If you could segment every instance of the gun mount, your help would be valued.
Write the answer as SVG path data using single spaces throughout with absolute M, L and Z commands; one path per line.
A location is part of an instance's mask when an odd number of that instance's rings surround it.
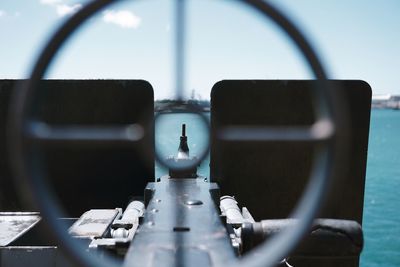
M 309 44 L 289 21 L 270 5 L 261 1 L 244 1 L 275 20 L 296 41 L 313 69 L 317 81 L 269 81 L 265 80 L 239 81 L 223 81 L 214 85 L 211 95 L 210 158 L 210 178 L 198 177 L 194 166 L 169 170 L 169 176 L 154 179 L 154 99 L 151 85 L 144 81 L 46 81 L 41 78 L 56 51 L 80 23 L 110 2 L 99 0 L 89 4 L 67 22 L 44 50 L 29 80 L 23 81 L 8 112 L 3 110 L 2 118 L 10 116 L 9 144 L 14 175 L 24 193 L 29 193 L 45 219 L 42 227 L 37 213 L 1 213 L 1 264 L 5 266 L 25 266 L 32 261 L 41 266 L 70 266 L 74 265 L 111 266 L 259 266 L 358 266 L 362 243 L 361 221 L 371 92 L 367 84 L 360 81 L 329 81 Z M 183 129 L 178 160 L 189 160 L 186 135 Z M 324 209 L 318 210 L 330 176 L 335 182 Z M 16 81 L 1 81 L 0 92 L 10 96 Z M 47 192 L 47 179 L 51 182 L 60 196 L 60 202 Z M 65 218 L 59 208 L 60 203 L 78 217 Z M 96 111 L 88 111 L 87 98 L 103 107 Z M 348 160 L 342 150 L 347 140 L 350 150 L 349 165 L 343 164 Z M 122 190 L 111 190 L 110 181 L 118 181 Z M 340 111 L 347 108 L 351 124 L 343 123 L 346 119 Z M 50 228 L 57 240 L 43 237 Z M 60 110 L 57 100 L 67 106 Z M 299 207 L 292 212 L 299 198 Z M 301 198 L 304 187 L 307 194 Z M 317 215 L 326 219 L 313 219 Z M 229 89 L 230 99 L 225 98 Z M 39 90 L 41 98 L 35 97 Z M 88 94 L 84 101 L 82 94 Z M 328 112 L 331 106 L 335 112 Z M 8 225 L 19 226 L 12 229 Z
M 111 150 L 106 146 L 104 150 L 90 142 L 82 146 L 82 141 L 54 150 L 54 138 L 51 144 L 43 153 L 48 160 L 47 173 L 59 178 L 50 180 L 54 189 L 62 195 L 61 202 L 68 207 L 69 213 L 79 217 L 61 220 L 68 226 L 70 235 L 83 244 L 82 249 L 95 255 L 107 252 L 123 260 L 121 266 L 145 266 L 151 263 L 155 266 L 218 266 L 249 253 L 262 242 L 299 223 L 294 218 L 286 219 L 306 182 L 314 147 L 308 143 L 298 146 L 281 143 L 261 144 L 237 142 L 228 144 L 218 139 L 217 130 L 223 128 L 223 123 L 234 125 L 242 119 L 240 113 L 247 112 L 246 121 L 253 123 L 261 121 L 255 114 L 262 116 L 263 123 L 274 124 L 286 117 L 289 123 L 309 123 L 312 119 L 310 96 L 313 81 L 225 81 L 214 88 L 212 99 L 211 128 L 212 135 L 211 160 L 211 179 L 181 170 L 179 177 L 168 175 L 155 180 L 146 180 L 147 175 L 154 175 L 154 167 L 148 168 L 145 161 L 139 162 L 135 154 L 124 154 L 122 149 Z M 370 91 L 366 83 L 355 81 L 331 81 L 340 84 L 351 106 L 352 122 L 352 132 L 349 136 L 352 154 L 350 167 L 346 173 L 334 186 L 320 217 L 329 219 L 317 219 L 300 246 L 286 258 L 282 258 L 281 266 L 313 266 L 322 264 L 326 266 L 358 266 L 359 255 L 363 247 L 361 225 L 370 97 Z M 116 110 L 112 108 L 128 97 L 127 104 L 136 99 L 136 108 L 142 103 L 142 116 L 132 117 L 122 123 L 134 124 L 153 113 L 152 93 L 148 83 L 128 81 L 41 81 L 41 88 L 47 96 L 53 88 L 58 87 L 57 97 L 65 100 L 65 109 L 59 110 L 57 101 L 47 103 L 37 116 L 43 116 L 49 124 L 67 119 L 86 124 L 90 118 L 97 125 L 119 117 L 126 109 Z M 2 234 L 8 233 L 9 239 L 3 238 L 1 250 L 4 266 L 20 266 L 32 260 L 43 266 L 56 266 L 67 264 L 66 257 L 57 252 L 60 243 L 46 238 L 38 213 L 8 213 L 1 213 Z M 91 90 L 86 91 L 95 103 L 112 95 L 116 97 L 120 91 L 122 96 L 114 104 L 104 100 L 102 112 L 86 118 L 81 114 L 87 114 L 86 105 L 67 99 L 75 96 L 72 87 L 81 92 L 81 87 L 104 88 L 94 99 Z M 290 112 L 288 107 L 282 107 L 290 95 L 300 97 L 302 105 L 297 106 L 302 112 Z M 190 138 L 183 130 L 177 154 L 187 152 L 190 145 Z M 108 183 L 100 187 L 102 179 L 127 185 L 127 190 L 111 190 Z M 16 83 L 4 80 L 0 85 L 3 96 L 10 93 Z M 271 99 L 269 105 L 254 105 L 260 97 L 261 90 L 265 99 Z M 254 96 L 251 102 L 242 102 L 244 91 Z M 142 140 L 144 146 L 153 147 L 153 137 Z M 95 186 L 98 194 L 87 194 L 87 186 Z M 145 182 L 144 192 L 130 190 Z M 86 170 L 89 165 L 102 171 L 91 173 Z M 14 230 L 4 230 L 6 225 L 20 225 Z M 225 89 L 230 91 L 229 104 L 225 102 Z M 134 196 L 143 196 L 142 200 L 127 201 Z M 152 133 L 150 123 L 142 131 Z M 134 175 L 143 179 L 130 179 L 126 176 Z M 273 115 L 287 109 L 287 114 Z M 74 106 L 75 116 L 67 105 Z M 188 161 L 188 152 L 183 159 Z M 123 165 L 114 165 L 122 160 Z M 74 170 L 73 180 L 69 175 Z M 292 110 L 296 108 L 289 102 Z

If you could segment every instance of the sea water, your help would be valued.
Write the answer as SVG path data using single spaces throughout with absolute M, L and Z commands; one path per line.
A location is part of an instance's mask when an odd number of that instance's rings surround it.
M 362 253 L 361 262 L 361 267 L 376 267 L 380 266 L 389 267 L 396 267 L 400 266 L 400 110 L 372 110 L 368 154 L 363 223 L 364 239 L 364 248 Z
M 361 267 L 396 267 L 400 266 L 400 111 L 390 110 L 372 110 L 369 143 L 366 181 L 363 224 L 364 238 L 364 247 L 361 257 Z M 206 148 L 207 138 L 207 127 L 200 116 L 191 114 L 173 114 L 160 115 L 156 123 L 156 146 L 161 156 L 165 157 L 176 154 L 179 144 L 179 139 L 181 132 L 181 124 L 185 123 L 187 128 L 188 142 L 191 155 L 199 155 Z M 209 156 L 199 166 L 198 173 L 203 176 L 209 177 Z M 160 165 L 156 163 L 156 177 L 166 174 L 167 170 Z M 209 114 L 205 113 L 206 118 L 209 118 Z

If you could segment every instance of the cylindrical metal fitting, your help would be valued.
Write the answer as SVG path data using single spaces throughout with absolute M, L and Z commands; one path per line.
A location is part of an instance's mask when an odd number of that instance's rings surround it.
M 140 201 L 132 201 L 127 207 L 125 211 L 122 216 L 121 220 L 132 222 L 135 222 L 139 217 L 143 215 L 145 208 L 144 204 Z
M 134 232 L 135 231 L 139 223 L 139 218 L 143 215 L 145 208 L 144 204 L 140 201 L 132 201 L 127 207 L 121 218 L 119 220 L 115 220 L 113 224 L 113 228 L 111 231 L 111 236 L 114 238 L 126 238 L 129 236 L 129 232 L 133 228 Z
M 220 206 L 221 212 L 225 215 L 227 219 L 227 223 L 234 224 L 242 224 L 245 220 L 240 210 L 234 197 L 230 196 L 222 196 L 220 199 Z

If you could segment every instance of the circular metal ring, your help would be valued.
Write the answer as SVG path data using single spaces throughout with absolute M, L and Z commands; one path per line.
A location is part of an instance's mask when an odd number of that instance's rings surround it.
M 38 205 L 58 240 L 77 264 L 89 266 L 109 266 L 116 263 L 110 259 L 93 257 L 87 254 L 84 247 L 72 241 L 63 227 L 56 220 L 61 211 L 54 199 L 49 192 L 48 185 L 44 182 L 42 170 L 38 169 L 35 161 L 27 155 L 24 140 L 24 129 L 32 98 L 37 88 L 38 83 L 45 73 L 56 52 L 78 27 L 91 16 L 116 0 L 95 0 L 84 7 L 68 20 L 53 37 L 45 47 L 34 67 L 30 77 L 23 88 L 14 97 L 14 104 L 11 108 L 10 127 L 9 126 L 11 160 L 16 177 L 28 182 L 33 191 L 35 201 Z M 248 255 L 234 265 L 259 266 L 273 266 L 292 249 L 306 231 L 316 213 L 320 199 L 325 191 L 328 178 L 327 168 L 316 168 L 311 180 L 299 205 L 294 214 L 301 219 L 298 227 L 282 234 L 268 244 L 264 244 L 256 249 L 257 257 Z M 325 83 L 326 77 L 325 71 L 312 48 L 297 28 L 275 8 L 270 4 L 261 0 L 242 0 L 272 20 L 287 33 L 290 39 L 295 42 L 313 71 L 317 79 L 321 80 L 322 85 L 319 89 L 319 93 L 325 94 L 328 87 Z M 316 165 L 326 167 L 327 161 L 333 158 L 327 149 L 322 149 L 316 159 Z M 333 101 L 333 107 L 339 108 L 339 99 L 337 96 Z M 40 155 L 40 149 L 34 147 L 31 151 Z M 339 121 L 334 118 L 335 126 Z
M 197 105 L 193 104 L 185 104 L 184 106 L 180 105 L 173 104 L 165 106 L 168 111 L 171 111 L 165 114 L 183 113 L 188 114 L 193 114 L 199 116 L 202 122 L 205 126 L 205 129 L 207 133 L 206 149 L 202 150 L 201 153 L 191 160 L 186 163 L 172 161 L 164 158 L 156 148 L 155 152 L 155 156 L 158 163 L 163 167 L 176 171 L 183 171 L 190 170 L 200 165 L 209 154 L 210 146 L 209 147 L 210 141 L 210 137 L 209 135 L 210 131 L 210 127 L 208 118 L 203 114 L 203 110 Z M 155 122 L 157 122 L 158 118 L 164 114 L 162 113 L 157 113 L 155 117 Z

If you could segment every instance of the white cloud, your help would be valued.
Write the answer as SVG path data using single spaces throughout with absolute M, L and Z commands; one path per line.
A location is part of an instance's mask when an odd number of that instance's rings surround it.
M 106 23 L 110 23 L 115 24 L 123 28 L 131 28 L 135 29 L 138 28 L 141 23 L 141 18 L 133 13 L 129 11 L 125 10 L 116 11 L 112 10 L 107 10 L 103 12 L 103 19 Z
M 0 17 L 2 17 L 6 15 L 6 12 L 2 10 L 0 10 Z
M 63 0 L 40 0 L 40 2 L 41 4 L 50 6 L 55 8 L 55 10 L 58 16 L 63 17 L 63 16 L 72 14 L 78 11 L 82 6 L 82 5 L 78 3 L 76 4 L 67 4 L 63 3 Z
M 82 6 L 81 4 L 68 5 L 66 4 L 58 4 L 56 7 L 56 11 L 58 15 L 62 17 L 63 16 L 72 14 L 78 11 Z M 50 1 L 48 0 L 47 0 L 45 1 Z
M 61 3 L 61 0 L 40 0 L 40 3 L 46 5 L 55 5 Z

